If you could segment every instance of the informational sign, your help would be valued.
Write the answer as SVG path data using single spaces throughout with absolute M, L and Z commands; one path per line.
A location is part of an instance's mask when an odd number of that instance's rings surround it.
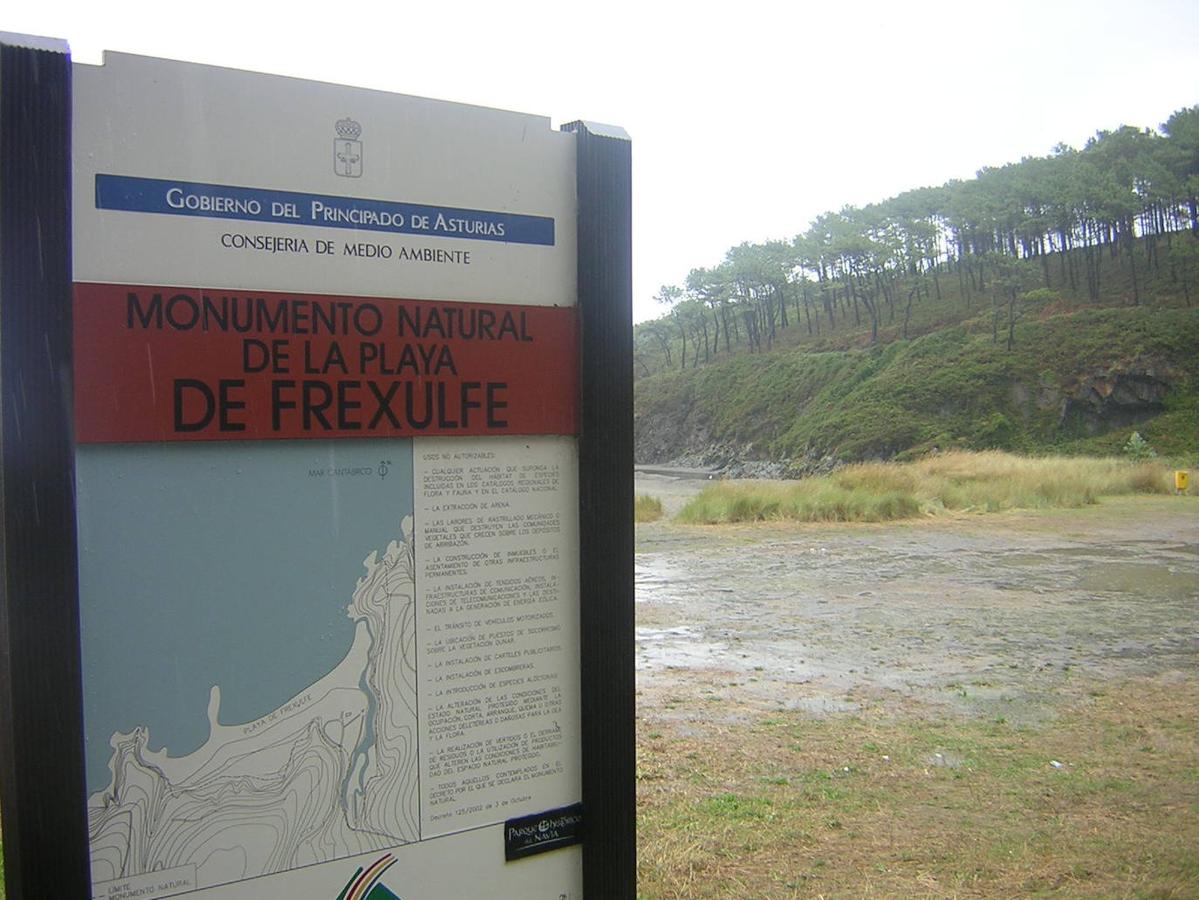
M 75 65 L 73 96 L 74 410 L 85 763 L 92 888 L 95 900 L 145 900 L 194 894 L 208 898 L 573 898 L 582 896 L 580 632 L 576 135 L 551 130 L 547 119 L 326 84 L 108 53 L 102 66 Z

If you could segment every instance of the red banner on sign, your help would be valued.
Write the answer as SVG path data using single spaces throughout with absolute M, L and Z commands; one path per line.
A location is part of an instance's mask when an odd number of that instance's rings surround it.
M 247 291 L 76 283 L 75 288 L 75 419 L 79 443 L 505 434 L 520 435 L 575 434 L 578 426 L 577 328 L 574 308 L 402 300 Z

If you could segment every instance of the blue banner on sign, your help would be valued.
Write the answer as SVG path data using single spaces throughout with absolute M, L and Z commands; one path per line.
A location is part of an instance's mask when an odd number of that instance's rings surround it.
M 352 229 L 475 240 L 553 246 L 555 241 L 554 218 L 508 213 L 222 185 L 100 174 L 96 175 L 96 207 L 100 209 Z

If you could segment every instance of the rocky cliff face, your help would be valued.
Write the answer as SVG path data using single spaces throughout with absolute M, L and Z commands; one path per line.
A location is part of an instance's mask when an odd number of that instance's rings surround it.
M 1182 381 L 1182 374 L 1171 367 L 1134 363 L 1122 371 L 1092 372 L 1081 377 L 1067 388 L 1061 403 L 1061 421 L 1063 425 L 1078 424 L 1090 434 L 1096 434 L 1109 429 L 1139 424 L 1164 410 L 1167 396 Z
M 658 407 L 648 412 L 634 412 L 634 460 L 636 464 L 663 464 L 675 462 L 701 452 L 711 444 L 710 430 L 704 416 L 697 411 L 693 414 L 693 404 L 687 403 L 669 407 Z
M 793 478 L 832 471 L 840 462 L 831 454 L 810 453 L 795 457 L 787 455 L 771 458 L 767 449 L 753 442 L 722 441 L 714 439 L 703 412 L 691 406 L 643 413 L 634 416 L 634 463 L 640 465 L 652 465 L 715 470 L 730 478 Z

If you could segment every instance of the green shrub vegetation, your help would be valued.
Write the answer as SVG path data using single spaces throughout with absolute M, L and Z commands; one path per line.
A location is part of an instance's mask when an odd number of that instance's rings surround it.
M 1151 459 L 1156 457 L 1156 452 L 1142 436 L 1139 432 L 1134 431 L 1127 442 L 1124 446 L 1124 453 L 1131 458 L 1139 460 Z
M 870 463 L 847 466 L 830 475 L 787 482 L 769 481 L 716 482 L 686 504 L 677 519 L 688 524 L 711 524 L 773 520 L 853 522 L 880 522 L 948 511 L 993 511 L 1058 507 L 1075 508 L 1093 503 L 1102 497 L 1143 493 L 1166 494 L 1173 492 L 1173 472 L 1161 463 L 1113 458 L 1026 458 L 998 451 L 977 452 L 957 451 L 934 455 L 911 463 Z
M 1082 309 L 1017 325 L 1014 347 L 994 342 L 988 330 L 958 324 L 912 340 L 858 350 L 814 352 L 795 347 L 764 354 L 741 354 L 701 368 L 657 374 L 637 381 L 635 412 L 639 431 L 652 430 L 654 421 L 670 422 L 670 434 L 683 434 L 699 426 L 711 442 L 750 449 L 748 456 L 790 460 L 829 455 L 843 461 L 916 457 L 934 449 L 1000 449 L 1030 453 L 1052 452 L 1114 454 L 1121 452 L 1133 428 L 1124 420 L 1092 416 L 1086 404 L 1088 378 L 1101 385 L 1124 371 L 1150 372 L 1173 383 L 1156 414 L 1145 415 L 1134 427 L 1160 455 L 1199 458 L 1199 309 Z

